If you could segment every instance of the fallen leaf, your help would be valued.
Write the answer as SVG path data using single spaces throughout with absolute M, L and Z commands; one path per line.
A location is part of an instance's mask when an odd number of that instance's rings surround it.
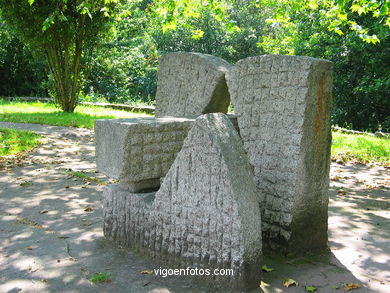
M 28 250 L 32 250 L 34 248 L 32 246 L 28 246 L 26 249 Z
M 92 207 L 88 207 L 83 210 L 86 212 L 92 212 L 93 211 Z
M 340 179 L 340 176 L 338 175 L 336 175 L 331 178 L 332 181 L 336 181 Z
M 360 288 L 360 284 L 356 283 L 347 283 L 345 284 L 344 285 L 344 289 L 345 291 L 349 291 L 351 290 Z
M 146 274 L 151 275 L 155 272 L 152 270 L 144 270 L 140 272 L 142 273 L 140 274 Z
M 262 271 L 265 272 L 271 272 L 275 269 L 267 267 L 267 265 L 263 265 L 262 267 Z
M 39 213 L 42 214 L 48 213 L 48 210 L 46 209 L 41 210 Z
M 41 282 L 46 283 L 49 281 L 46 279 L 41 279 Z
M 283 283 L 284 287 L 288 288 L 292 286 L 298 286 L 298 282 L 294 281 L 296 280 L 290 279 L 285 279 Z
M 335 290 L 337 290 L 341 287 L 337 285 L 333 285 L 331 288 Z
M 341 196 L 346 195 L 346 191 L 342 189 L 338 189 L 340 190 L 337 190 L 337 195 Z
M 308 292 L 314 292 L 318 289 L 314 286 L 305 286 L 305 290 Z

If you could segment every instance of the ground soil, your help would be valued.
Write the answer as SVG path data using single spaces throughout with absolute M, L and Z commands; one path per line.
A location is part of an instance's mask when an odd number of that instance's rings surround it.
M 83 172 L 92 178 L 108 182 L 108 178 L 96 171 L 94 152 L 93 131 L 84 129 L 0 122 L 0 126 L 31 130 L 44 134 L 48 139 L 46 143 L 36 149 L 23 159 L 0 168 L 0 292 L 129 292 L 134 293 L 205 292 L 218 292 L 198 280 L 193 280 L 187 277 L 172 277 L 166 278 L 141 272 L 162 266 L 132 251 L 119 247 L 104 238 L 102 231 L 102 217 L 101 194 L 104 186 L 93 180 L 89 182 L 77 177 L 71 177 L 69 170 Z M 305 286 L 315 286 L 318 292 L 343 292 L 344 283 L 359 284 L 360 288 L 352 291 L 361 292 L 390 292 L 390 170 L 378 166 L 342 165 L 332 163 L 329 214 L 329 251 L 313 253 L 299 256 L 294 255 L 284 256 L 269 254 L 264 258 L 264 263 L 275 270 L 264 274 L 261 288 L 252 292 L 305 292 Z M 93 284 L 88 280 L 97 272 L 104 272 L 111 275 L 112 282 Z M 283 281 L 288 278 L 298 281 L 298 286 L 284 288 Z

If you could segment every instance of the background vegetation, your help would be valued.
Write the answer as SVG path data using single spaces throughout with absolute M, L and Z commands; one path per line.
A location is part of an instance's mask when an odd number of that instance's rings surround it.
M 135 113 L 94 106 L 87 106 L 81 105 L 77 107 L 75 112 L 71 113 L 64 112 L 54 105 L 49 103 L 6 101 L 0 99 L 0 121 L 44 124 L 46 125 L 67 126 L 88 128 L 92 129 L 96 119 L 108 119 L 144 117 L 150 116 L 150 114 L 142 113 Z M 372 135 L 362 134 L 343 133 L 339 131 L 333 131 L 332 148 L 331 154 L 333 160 L 341 163 L 345 163 L 351 161 L 365 164 L 376 163 L 386 167 L 390 167 L 390 139 L 378 137 Z M 30 132 L 18 131 L 0 128 L 0 169 L 2 164 L 3 156 L 20 153 L 22 154 L 35 146 L 39 143 L 38 136 Z M 71 173 L 70 175 L 82 178 L 82 174 Z
M 156 89 L 156 75 L 159 56 L 167 52 L 178 51 L 196 51 L 220 56 L 233 64 L 241 58 L 263 54 L 280 54 L 303 55 L 329 59 L 335 63 L 333 123 L 353 129 L 390 132 L 390 5 L 389 1 L 337 0 L 306 1 L 240 0 L 163 0 L 159 1 L 143 0 L 125 0 L 117 7 L 120 12 L 107 30 L 108 34 L 90 54 L 88 67 L 85 73 L 86 78 L 81 91 L 81 99 L 90 101 L 103 100 L 116 103 L 135 102 L 153 103 Z M 16 33 L 0 19 L 0 96 L 40 96 L 55 95 L 53 78 L 49 73 L 44 62 L 33 55 L 34 51 L 19 40 Z
M 40 136 L 32 132 L 4 128 L 0 128 L 0 163 L 3 156 L 7 156 L 24 152 L 28 151 L 40 144 Z
M 0 121 L 23 123 L 31 123 L 61 126 L 79 127 L 86 128 L 93 128 L 96 119 L 108 119 L 131 118 L 146 116 L 149 114 L 141 113 L 136 113 L 117 110 L 95 106 L 89 106 L 79 105 L 73 113 L 63 112 L 53 104 L 49 103 L 33 102 L 27 102 L 7 101 L 0 99 Z

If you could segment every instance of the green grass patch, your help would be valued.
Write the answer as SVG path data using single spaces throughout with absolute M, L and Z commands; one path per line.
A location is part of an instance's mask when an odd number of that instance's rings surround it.
M 343 162 L 352 161 L 356 161 L 364 164 L 376 162 L 386 165 L 390 164 L 390 139 L 361 134 L 347 134 L 336 131 L 332 133 L 333 137 L 332 142 L 332 149 L 331 154 L 333 160 L 340 160 Z
M 27 102 L 9 101 L 0 99 L 0 121 L 23 123 L 28 123 L 43 124 L 59 126 L 67 126 L 87 128 L 93 128 L 95 119 L 135 118 L 138 117 L 152 116 L 150 114 L 142 113 L 135 113 L 121 110 L 117 110 L 96 106 L 87 106 L 79 105 L 76 109 L 74 113 L 67 113 L 63 112 L 53 104 L 49 103 L 33 102 Z
M 41 144 L 40 140 L 41 136 L 34 133 L 33 132 L 17 130 L 4 128 L 0 128 L 0 156 L 4 156 L 15 155 L 24 152 L 28 151 Z
M 47 125 L 68 126 L 88 128 L 93 128 L 95 119 L 108 119 L 131 118 L 151 116 L 150 114 L 142 113 L 135 113 L 121 110 L 117 110 L 95 106 L 87 106 L 79 105 L 74 113 L 64 113 L 53 104 L 37 102 L 27 102 L 9 101 L 0 99 L 0 121 L 47 124 Z M 385 165 L 390 165 L 390 139 L 375 137 L 367 135 L 353 134 L 347 134 L 336 131 L 333 132 L 332 159 L 345 162 L 350 161 L 354 161 L 365 164 L 373 162 L 378 162 Z M 16 152 L 23 149 L 23 145 L 31 148 L 37 145 L 29 146 L 26 139 L 20 138 L 20 147 L 14 143 L 15 147 L 9 147 L 13 143 L 8 143 L 0 142 L 8 147 L 1 147 L 2 152 L 10 153 L 13 148 Z
M 85 182 L 93 182 L 100 185 L 107 185 L 108 183 L 99 179 L 95 177 L 90 176 L 83 172 L 69 170 L 65 170 L 65 172 L 69 177 L 73 177 L 78 178 Z
M 92 283 L 98 283 L 107 282 L 111 282 L 112 280 L 111 276 L 109 274 L 102 272 L 104 273 L 95 273 L 91 278 L 89 281 Z

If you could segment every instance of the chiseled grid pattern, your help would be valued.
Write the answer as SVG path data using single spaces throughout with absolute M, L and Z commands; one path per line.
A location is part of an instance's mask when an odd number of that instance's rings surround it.
M 126 140 L 125 163 L 120 180 L 124 180 L 127 182 L 137 182 L 144 180 L 164 177 L 174 161 L 176 155 L 180 150 L 193 122 L 186 122 L 173 122 L 168 124 L 154 125 L 137 125 L 130 129 Z
M 118 185 L 109 185 L 103 192 L 103 211 L 104 215 L 103 226 L 104 235 L 109 238 L 115 241 L 120 245 L 126 246 L 130 245 L 135 248 L 139 248 L 143 246 L 144 236 L 148 229 L 148 218 L 150 205 L 147 203 L 152 201 L 154 197 L 154 193 L 142 193 L 138 194 L 129 192 L 123 189 Z
M 154 202 L 151 215 L 151 222 L 155 225 L 151 231 L 149 242 L 150 248 L 157 255 L 171 255 L 170 261 L 192 266 L 203 266 L 219 268 L 234 268 L 238 279 L 244 260 L 244 246 L 242 242 L 242 226 L 237 204 L 233 197 L 232 188 L 227 175 L 229 171 L 224 162 L 223 156 L 213 147 L 214 141 L 202 130 L 196 132 L 193 128 L 192 135 L 187 141 L 174 164 L 166 176 Z
M 224 76 L 231 65 L 222 59 L 214 56 L 197 53 L 187 53 L 182 52 L 163 55 L 159 61 L 158 83 L 156 97 L 156 117 L 171 116 L 184 116 L 199 115 L 203 114 L 210 103 L 216 106 L 210 112 L 222 112 L 226 113 L 229 105 L 229 95 L 226 85 L 222 87 L 221 83 L 226 84 Z M 215 90 L 220 91 L 219 95 L 215 95 Z M 221 100 L 212 102 L 212 99 L 221 99 Z
M 153 235 L 152 244 L 156 253 L 167 254 L 176 257 L 183 258 L 185 263 L 196 266 L 202 264 L 223 268 L 227 266 L 238 270 L 243 260 L 243 252 L 240 235 L 240 223 L 237 204 L 232 198 L 229 183 L 226 179 L 227 170 L 221 161 L 221 156 L 201 151 L 198 155 L 185 150 L 180 157 L 180 164 L 174 164 L 174 168 L 167 177 L 168 181 L 164 184 L 159 192 L 164 196 L 163 200 L 156 200 L 152 216 L 153 221 L 156 225 Z M 213 160 L 214 166 L 204 162 L 204 160 Z M 195 177 L 199 185 L 192 184 Z M 198 145 L 199 150 L 205 146 Z
M 234 268 L 234 276 L 209 277 L 219 282 L 233 281 L 230 286 L 252 287 L 258 285 L 261 271 L 261 215 L 257 204 L 256 189 L 248 162 L 239 137 L 233 126 L 226 116 L 219 114 L 209 114 L 198 119 L 185 141 L 183 147 L 166 176 L 158 192 L 154 194 L 131 193 L 117 185 L 112 185 L 106 188 L 103 195 L 104 215 L 104 234 L 119 244 L 141 249 L 166 264 L 178 265 L 182 267 L 225 268 Z
M 316 91 L 311 91 L 309 87 L 316 87 L 310 76 L 315 70 L 324 70 L 329 75 L 332 66 L 321 67 L 321 62 L 329 65 L 330 63 L 307 57 L 277 56 L 266 55 L 244 59 L 238 62 L 235 68 L 228 76 L 228 83 L 240 130 L 240 134 L 244 143 L 244 147 L 248 154 L 250 163 L 254 166 L 254 174 L 261 199 L 261 203 L 263 238 L 268 239 L 274 239 L 283 238 L 288 241 L 291 235 L 291 224 L 293 220 L 293 207 L 297 197 L 302 196 L 304 185 L 306 184 L 304 160 L 308 150 L 302 148 L 305 131 L 311 125 L 304 125 L 309 115 L 307 104 L 310 100 L 315 100 Z M 320 186 L 326 177 L 318 178 Z M 316 112 L 316 104 L 311 107 L 312 112 Z

